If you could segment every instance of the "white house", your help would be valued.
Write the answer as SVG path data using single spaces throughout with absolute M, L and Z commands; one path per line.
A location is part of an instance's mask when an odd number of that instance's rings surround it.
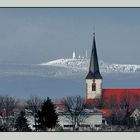
M 80 124 L 79 126 L 79 130 L 82 131 L 87 131 L 93 129 L 97 130 L 100 129 L 102 124 L 105 123 L 105 120 L 103 116 L 103 113 L 97 111 L 86 109 L 86 113 L 84 114 L 86 114 L 83 118 L 83 119 Z M 72 124 L 71 119 L 69 119 L 70 115 L 65 113 L 61 110 L 62 111 L 58 110 L 57 109 L 58 116 L 59 114 L 58 119 L 60 126 L 62 126 L 64 130 L 71 130 L 73 129 L 73 125 Z

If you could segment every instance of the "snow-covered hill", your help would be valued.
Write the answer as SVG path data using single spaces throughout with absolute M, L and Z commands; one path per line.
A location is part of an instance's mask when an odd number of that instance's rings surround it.
M 60 59 L 54 60 L 46 63 L 42 63 L 38 65 L 45 66 L 52 66 L 63 67 L 72 69 L 76 69 L 82 71 L 80 70 L 84 71 L 88 71 L 89 63 L 89 59 L 85 58 L 70 58 L 66 59 Z M 104 61 L 100 60 L 99 62 L 100 70 L 101 72 L 110 73 L 131 73 L 140 72 L 140 65 L 124 64 L 115 64 L 105 63 Z
M 44 65 L 51 66 L 55 66 L 59 67 L 72 68 L 76 69 L 87 70 L 88 65 L 89 61 L 88 59 L 74 59 L 68 58 L 70 59 L 59 59 L 45 63 L 39 64 L 43 66 L 43 65 L 46 66 Z

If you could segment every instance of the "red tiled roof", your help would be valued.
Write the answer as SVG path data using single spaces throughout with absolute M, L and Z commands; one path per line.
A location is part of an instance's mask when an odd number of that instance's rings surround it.
M 108 103 L 112 101 L 114 101 L 114 103 L 119 103 L 123 100 L 126 99 L 130 101 L 128 102 L 133 104 L 137 102 L 140 98 L 140 89 L 123 89 L 119 88 L 121 89 L 103 89 L 102 94 L 102 96 L 103 100 L 101 101 Z M 100 99 L 86 99 L 87 102 L 92 104 L 94 101 L 94 103 L 98 103 L 98 100 Z
M 58 104 L 55 104 L 55 107 L 58 109 L 63 110 L 65 106 L 63 105 L 65 104 L 60 104 L 62 103 Z
M 112 110 L 110 109 L 99 109 L 98 111 L 104 114 L 105 117 L 108 117 L 112 115 Z
M 140 95 L 140 89 L 103 89 L 103 95 L 117 94 L 135 94 Z
M 128 98 L 132 104 L 133 103 L 138 99 L 137 97 L 139 96 L 140 98 L 140 89 L 103 89 L 103 93 L 102 91 L 103 96 L 103 100 L 107 102 L 108 102 L 112 99 L 111 98 L 115 97 L 115 100 L 113 101 L 117 102 L 121 102 L 122 98 Z

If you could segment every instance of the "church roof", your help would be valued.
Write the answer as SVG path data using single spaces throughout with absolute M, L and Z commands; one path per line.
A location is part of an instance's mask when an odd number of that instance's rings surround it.
M 110 89 L 103 89 L 103 94 L 104 96 L 117 95 L 122 94 L 120 95 L 127 94 L 133 94 L 140 95 L 140 88 L 125 88 L 127 89 L 123 88 L 114 88 Z
M 95 36 L 95 32 L 93 35 L 93 39 L 92 50 L 90 60 L 89 72 L 87 76 L 86 75 L 86 79 L 102 79 L 102 77 L 100 73 L 99 68 L 98 60 L 96 47 Z
M 94 73 L 90 71 L 89 70 L 88 76 L 87 74 L 86 79 L 102 79 L 102 77 L 99 71 L 98 71 Z
M 140 96 L 140 91 L 139 87 L 138 89 L 123 89 L 119 88 L 121 89 L 103 89 L 102 92 L 103 100 L 106 102 L 111 102 L 111 100 L 114 102 L 118 103 L 122 102 L 122 99 L 128 100 L 132 103 L 136 103 Z

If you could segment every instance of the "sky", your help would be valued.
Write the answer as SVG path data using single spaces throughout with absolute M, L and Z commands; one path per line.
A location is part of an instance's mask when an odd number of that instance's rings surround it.
M 125 64 L 140 64 L 140 8 L 0 8 L 0 63 L 32 64 L 37 64 L 50 61 L 55 59 L 72 57 L 72 52 L 75 51 L 77 55 L 85 56 L 86 48 L 88 51 L 88 57 L 90 54 L 92 43 L 92 35 L 95 30 L 96 34 L 96 43 L 98 54 L 98 58 L 106 62 Z

